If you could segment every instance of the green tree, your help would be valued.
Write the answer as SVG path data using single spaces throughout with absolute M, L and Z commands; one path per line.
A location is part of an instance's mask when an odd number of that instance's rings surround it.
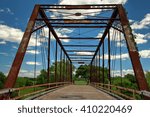
M 131 74 L 128 74 L 123 77 L 126 78 L 132 83 L 136 83 L 135 76 Z
M 2 89 L 3 88 L 6 77 L 3 72 L 0 72 L 0 89 Z
M 57 74 L 57 80 L 58 82 L 61 81 L 60 78 L 60 73 L 61 73 L 61 77 L 66 78 L 67 78 L 67 75 L 69 75 L 65 73 L 69 70 L 70 66 L 69 68 L 70 65 L 68 60 L 67 62 L 68 68 L 66 68 L 66 61 L 62 60 L 63 61 L 58 61 L 57 64 L 57 70 L 56 68 Z M 40 75 L 37 76 L 37 84 L 40 84 L 47 83 L 47 71 L 43 69 L 40 71 Z M 54 62 L 50 67 L 49 71 L 50 69 L 50 79 L 49 77 L 50 81 L 50 82 L 54 82 L 55 80 L 54 81 L 55 73 L 55 69 L 56 63 Z M 75 68 L 73 65 L 72 68 L 73 72 Z M 60 71 L 61 69 L 61 72 Z
M 146 75 L 146 79 L 149 86 L 150 88 L 150 71 L 147 71 L 145 77 Z
M 88 79 L 90 76 L 90 66 L 88 65 L 80 65 L 78 69 L 76 71 L 76 75 L 74 75 L 78 78 L 80 77 L 83 78 Z
M 28 78 L 27 78 L 25 86 L 32 86 L 33 84 L 33 82 Z
M 37 76 L 37 84 L 41 84 L 46 83 L 47 77 L 47 71 L 43 69 L 40 71 L 40 75 Z
M 150 78 L 150 71 L 147 71 L 146 74 L 146 78 Z

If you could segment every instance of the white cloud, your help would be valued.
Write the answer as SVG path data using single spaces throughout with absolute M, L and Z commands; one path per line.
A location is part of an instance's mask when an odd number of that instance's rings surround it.
M 124 60 L 129 59 L 129 54 L 128 53 L 124 53 L 122 54 L 121 55 L 121 59 Z M 110 55 L 111 59 L 111 60 L 115 60 L 120 59 L 120 54 L 116 54 L 118 55 Z M 108 60 L 108 54 L 104 54 L 104 59 L 107 60 Z M 99 58 L 98 54 L 96 58 L 99 59 Z M 102 55 L 100 58 L 102 59 Z
M 6 67 L 10 68 L 12 66 L 10 65 L 3 65 Z
M 103 34 L 101 31 L 100 31 L 96 37 L 99 38 L 101 38 Z
M 38 62 L 29 61 L 25 63 L 28 65 L 41 65 L 41 63 L 39 62 Z
M 73 32 L 73 29 L 70 29 L 65 28 L 61 29 L 56 29 L 55 31 L 58 37 L 69 37 L 66 35 Z M 44 28 L 43 31 L 45 32 L 45 36 L 48 37 L 49 29 L 48 28 Z M 71 40 L 68 39 L 64 39 L 66 40 L 60 40 L 63 42 L 69 42 Z M 56 39 L 54 37 L 51 33 L 51 39 L 54 40 Z
M 150 27 L 150 13 L 149 13 L 145 15 L 144 19 L 143 19 L 140 21 L 139 22 L 135 22 L 131 25 L 132 29 L 141 29 L 148 28 L 149 25 Z
M 0 24 L 0 39 L 3 39 L 4 41 L 15 42 L 20 43 L 21 40 L 23 36 L 24 32 L 19 29 L 5 25 Z M 35 42 L 36 38 L 35 39 L 33 35 L 30 39 L 29 46 L 35 46 Z M 40 44 L 38 41 L 37 45 L 39 46 Z
M 150 33 L 147 33 L 145 36 L 145 38 L 149 38 L 150 40 Z
M 129 22 L 132 23 L 135 21 L 131 19 L 130 20 L 129 18 Z
M 7 13 L 11 14 L 12 16 L 14 14 L 11 10 L 10 8 L 6 8 Z
M 12 46 L 13 49 L 18 49 L 18 47 L 16 46 Z
M 4 9 L 0 9 L 0 13 L 4 12 L 5 10 Z
M 0 52 L 0 55 L 7 56 L 8 56 L 8 53 Z
M 0 45 L 5 44 L 6 44 L 6 41 L 2 41 L 1 40 Z
M 133 34 L 136 38 L 135 37 L 135 42 L 138 44 L 144 44 L 148 42 L 148 40 L 146 39 L 150 38 L 150 33 L 145 34 L 137 33 L 135 33 L 134 31 L 132 32 Z M 115 40 L 112 38 L 114 34 L 115 34 L 114 29 L 111 28 L 110 31 L 110 38 L 111 36 L 110 40 L 112 41 L 116 41 L 117 45 L 118 48 L 120 45 L 120 38 L 117 34 L 116 32 L 116 35 Z M 102 37 L 103 33 L 101 32 L 99 32 L 97 36 L 98 37 Z M 121 42 L 121 46 L 124 47 L 126 47 L 126 44 L 122 42 Z M 122 33 L 121 36 L 121 41 L 124 40 L 124 38 L 122 37 L 124 37 Z
M 134 76 L 134 72 L 133 69 L 123 69 L 122 72 L 122 77 L 123 77 L 128 74 L 133 74 Z M 112 70 L 112 77 L 113 75 L 116 76 L 121 76 L 120 70 Z
M 128 1 L 126 0 L 110 0 L 112 1 L 108 0 L 60 0 L 60 4 L 62 5 L 66 5 L 64 4 L 69 5 L 77 5 L 90 4 L 124 4 Z
M 78 55 L 94 55 L 94 53 L 90 52 L 74 52 Z
M 40 51 L 36 50 L 38 51 L 32 50 L 27 50 L 26 53 L 29 54 L 35 54 L 36 51 L 36 54 L 40 54 Z
M 122 46 L 120 47 L 126 47 L 125 43 L 121 42 L 122 43 L 118 42 L 117 43 L 117 47 L 118 47 Z
M 139 54 L 141 58 L 150 58 L 150 50 L 143 50 L 139 51 Z M 129 54 L 128 53 L 125 53 L 121 54 L 121 56 L 122 60 L 126 60 L 129 59 Z M 111 55 L 111 60 L 115 60 L 120 59 L 120 54 L 116 54 L 118 55 Z M 109 59 L 108 58 L 108 54 L 105 54 L 104 57 L 105 60 Z M 100 56 L 97 56 L 97 60 L 99 57 Z M 102 55 L 100 58 L 102 59 Z
M 33 70 L 29 70 L 21 69 L 18 76 L 23 77 L 27 77 L 34 78 L 34 71 Z M 37 70 L 36 72 L 36 76 L 38 76 L 40 74 L 40 70 Z
M 146 35 L 138 33 L 133 32 L 134 35 L 136 36 L 135 41 L 137 44 L 143 44 L 149 42 L 145 39 L 146 37 Z
M 7 13 L 13 15 L 15 14 L 11 11 L 11 9 L 10 8 L 6 8 L 4 9 L 0 9 L 0 13 Z
M 139 51 L 139 53 L 142 58 L 150 58 L 150 50 L 143 50 Z

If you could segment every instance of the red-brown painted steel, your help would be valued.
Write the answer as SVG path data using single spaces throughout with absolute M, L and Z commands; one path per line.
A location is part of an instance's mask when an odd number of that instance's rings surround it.
M 4 88 L 10 88 L 14 87 L 16 80 L 18 76 L 19 71 L 24 57 L 26 51 L 30 38 L 30 37 L 32 33 L 33 27 L 34 27 L 36 18 L 37 18 L 40 6 L 38 5 L 35 6 L 29 21 L 28 24 L 28 25 L 24 34 L 21 42 L 16 55 L 13 63 L 8 75 L 5 83 Z
M 131 30 L 129 22 L 125 11 L 122 5 L 118 5 L 117 7 L 118 9 L 118 13 L 120 17 L 120 19 L 124 33 L 125 38 L 127 43 L 127 46 L 130 57 L 132 64 L 136 79 L 138 86 L 140 90 L 149 90 L 148 85 L 145 78 L 144 73 L 140 60 L 139 54 L 137 49 L 136 46 L 133 34 L 132 35 L 132 30 Z

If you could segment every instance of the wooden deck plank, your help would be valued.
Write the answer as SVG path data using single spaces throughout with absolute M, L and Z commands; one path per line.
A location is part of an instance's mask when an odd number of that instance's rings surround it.
M 70 85 L 68 86 L 67 86 L 52 92 L 37 98 L 34 99 L 36 100 L 115 100 L 115 98 L 95 88 L 91 86 L 87 85 Z

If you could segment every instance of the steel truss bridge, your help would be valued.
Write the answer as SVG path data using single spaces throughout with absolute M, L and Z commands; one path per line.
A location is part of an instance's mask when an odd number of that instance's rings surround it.
M 145 78 L 143 69 L 141 64 L 139 55 L 129 22 L 125 10 L 121 4 L 103 4 L 101 5 L 35 5 L 26 29 L 12 65 L 6 80 L 4 87 L 0 92 L 1 99 L 21 99 L 24 97 L 33 95 L 34 99 L 117 99 L 119 98 L 113 98 L 118 96 L 127 99 L 135 99 L 136 95 L 140 95 L 144 99 L 150 99 L 149 90 L 148 85 Z M 30 37 L 36 35 L 36 39 L 40 38 L 43 29 L 48 29 L 47 34 L 43 35 L 44 40 L 36 41 L 35 45 L 35 49 L 37 49 L 37 42 L 42 42 L 40 43 L 47 42 L 47 47 L 45 50 L 47 53 L 47 58 L 43 58 L 46 62 L 45 67 L 47 71 L 47 83 L 30 86 L 15 88 L 15 84 L 29 44 L 32 38 Z M 112 48 L 112 44 L 113 39 L 118 39 L 121 44 L 122 39 L 126 43 L 126 48 L 130 58 L 138 89 L 130 89 L 126 87 L 116 86 L 112 84 L 112 75 L 113 67 L 111 66 L 115 57 L 111 54 L 116 50 Z M 72 79 L 73 73 L 73 65 L 78 63 L 79 64 L 87 64 L 90 66 L 89 75 L 89 84 L 85 86 L 75 86 Z M 73 29 L 79 31 L 89 29 L 98 29 L 102 34 L 98 36 L 93 36 L 90 31 L 82 36 L 83 32 L 79 32 L 76 36 L 63 36 L 57 31 L 61 29 Z M 54 81 L 50 83 L 51 75 L 51 71 L 50 71 L 52 56 L 52 48 L 54 55 Z M 26 89 L 33 88 L 37 88 L 39 87 L 44 87 L 40 90 L 36 90 L 28 94 L 20 95 L 19 92 Z M 131 92 L 130 97 L 122 92 Z M 12 95 L 13 92 L 17 92 L 18 95 L 14 97 Z M 106 64 L 107 62 L 107 77 L 105 72 Z M 107 17 L 100 15 L 107 12 Z M 55 44 L 53 47 L 51 43 L 55 39 Z M 72 43 L 63 43 L 68 40 Z M 65 94 L 70 96 L 67 97 L 69 98 L 65 98 Z M 120 49 L 120 59 L 121 57 L 121 47 Z M 72 41 L 77 41 L 77 43 L 73 43 Z M 106 76 L 108 81 L 106 83 Z M 71 93 L 73 94 L 72 98 L 71 97 Z M 91 43 L 87 43 L 89 40 Z M 109 98 L 105 98 L 109 95 Z M 35 62 L 36 64 L 36 57 Z M 36 72 L 36 66 L 35 69 Z

